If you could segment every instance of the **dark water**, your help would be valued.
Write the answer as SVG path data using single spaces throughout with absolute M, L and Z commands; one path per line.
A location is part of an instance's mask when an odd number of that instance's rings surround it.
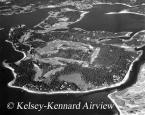
M 43 20 L 48 16 L 48 11 L 49 13 L 50 9 L 40 9 L 38 10 L 33 12 L 27 13 L 23 14 L 25 13 L 19 14 L 10 15 L 6 16 L 0 15 L 0 27 L 5 28 L 5 29 L 9 28 L 13 26 L 24 24 L 28 27 L 31 28 Z
M 115 111 L 116 113 L 116 107 L 112 110 L 107 110 L 101 111 L 103 110 L 85 111 L 49 111 L 47 110 L 39 112 L 30 110 L 26 111 L 24 110 L 20 111 L 14 110 L 7 110 L 6 108 L 6 104 L 11 101 L 14 102 L 20 101 L 38 103 L 44 103 L 50 101 L 54 101 L 57 103 L 77 103 L 78 101 L 85 102 L 85 101 L 90 102 L 98 102 L 101 100 L 107 103 L 111 103 L 111 101 L 107 98 L 107 94 L 114 89 L 109 89 L 105 91 L 98 92 L 94 92 L 86 95 L 50 95 L 52 96 L 42 95 L 30 94 L 24 91 L 7 87 L 7 83 L 13 79 L 13 76 L 11 72 L 7 69 L 2 67 L 2 64 L 0 68 L 1 69 L 0 82 L 0 89 L 2 93 L 2 96 L 0 93 L 0 104 L 2 103 L 4 104 L 2 106 L 0 105 L 0 109 L 1 109 L 1 107 L 4 112 L 13 112 L 14 114 L 18 114 L 18 113 L 23 115 L 30 114 L 45 114 L 56 115 L 73 113 L 78 115 L 82 114 L 87 115 L 113 115 Z M 103 5 L 105 6 L 100 5 L 99 7 L 90 9 L 90 13 L 89 13 L 80 21 L 76 23 L 69 26 L 71 28 L 75 27 L 79 27 L 90 31 L 95 30 L 100 31 L 100 30 L 113 32 L 128 31 L 136 32 L 140 30 L 144 29 L 144 20 L 145 20 L 144 16 L 133 14 L 128 14 L 108 15 L 104 14 L 104 13 L 112 11 L 120 11 L 128 6 L 116 5 L 110 7 L 109 5 Z M 14 62 L 20 59 L 24 56 L 22 54 L 17 52 L 12 48 L 11 44 L 5 42 L 4 40 L 8 38 L 8 34 L 10 27 L 21 24 L 25 24 L 28 28 L 32 28 L 33 26 L 37 24 L 44 19 L 47 15 L 48 9 L 41 9 L 31 13 L 23 14 L 8 16 L 0 16 L 0 26 L 5 28 L 6 29 L 0 31 L 0 58 L 1 62 L 6 59 L 9 62 Z M 137 79 L 137 75 L 140 65 L 144 62 L 145 58 L 145 53 L 141 57 L 140 60 L 134 63 L 133 69 L 127 82 L 123 85 L 119 87 L 116 88 L 120 89 L 123 89 L 128 87 L 135 83 Z M 144 49 L 143 47 L 142 50 L 145 52 L 145 47 Z
M 107 14 L 105 13 L 114 12 L 118 12 L 123 10 L 129 7 L 120 4 L 112 5 L 104 4 L 99 6 L 98 5 L 89 10 L 87 14 L 79 21 L 68 26 L 71 28 L 81 28 L 88 31 L 103 31 L 116 32 L 120 32 L 124 31 L 129 32 L 133 32 L 133 34 L 141 30 L 145 29 L 145 16 L 137 14 L 128 13 L 120 14 Z
M 128 87 L 130 87 L 137 82 L 137 76 L 140 69 L 141 65 L 145 63 L 145 46 L 144 46 L 140 48 L 135 49 L 137 50 L 135 51 L 141 51 L 139 50 L 143 51 L 143 53 L 141 57 L 140 56 L 139 60 L 137 60 L 134 64 L 132 69 L 130 73 L 129 79 L 122 85 L 116 88 L 119 90 L 122 90 Z

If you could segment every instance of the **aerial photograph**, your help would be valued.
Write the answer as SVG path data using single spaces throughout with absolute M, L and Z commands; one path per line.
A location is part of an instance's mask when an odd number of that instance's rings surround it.
M 145 115 L 145 0 L 0 0 L 0 82 L 0 114 L 3 115 L 7 114 L 22 115 L 95 115 Z

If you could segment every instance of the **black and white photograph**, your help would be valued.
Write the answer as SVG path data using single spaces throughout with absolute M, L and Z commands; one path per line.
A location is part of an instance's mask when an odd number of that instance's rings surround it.
M 0 115 L 12 114 L 17 115 L 145 115 L 145 0 L 0 0 Z

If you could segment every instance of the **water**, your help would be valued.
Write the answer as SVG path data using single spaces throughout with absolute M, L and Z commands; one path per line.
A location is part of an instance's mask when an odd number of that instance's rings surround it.
M 135 63 L 134 61 L 133 67 L 130 73 L 129 79 L 122 85 L 117 88 L 120 90 L 122 90 L 127 88 L 130 87 L 137 82 L 138 73 L 142 64 L 145 63 L 145 46 L 144 46 L 140 48 L 135 49 L 138 51 L 141 50 L 143 51 L 142 55 L 139 59 L 139 61 L 138 59 Z
M 0 16 L 0 27 L 7 29 L 8 28 L 18 25 L 24 24 L 28 27 L 31 28 L 43 20 L 48 16 L 48 11 L 49 13 L 50 9 L 39 9 L 33 12 L 27 13 L 18 14 L 10 15 L 5 16 L 1 15 Z
M 108 14 L 106 13 L 115 12 L 119 12 L 123 10 L 125 9 L 123 8 L 127 8 L 127 6 L 121 5 L 108 5 L 104 4 L 99 6 L 94 7 L 88 11 L 88 13 L 80 20 L 74 23 L 69 25 L 70 28 L 80 28 L 89 31 L 106 31 L 113 32 L 113 33 L 126 31 L 127 32 L 133 32 L 133 34 L 141 30 L 145 29 L 145 16 L 143 15 L 136 14 L 130 13 Z

